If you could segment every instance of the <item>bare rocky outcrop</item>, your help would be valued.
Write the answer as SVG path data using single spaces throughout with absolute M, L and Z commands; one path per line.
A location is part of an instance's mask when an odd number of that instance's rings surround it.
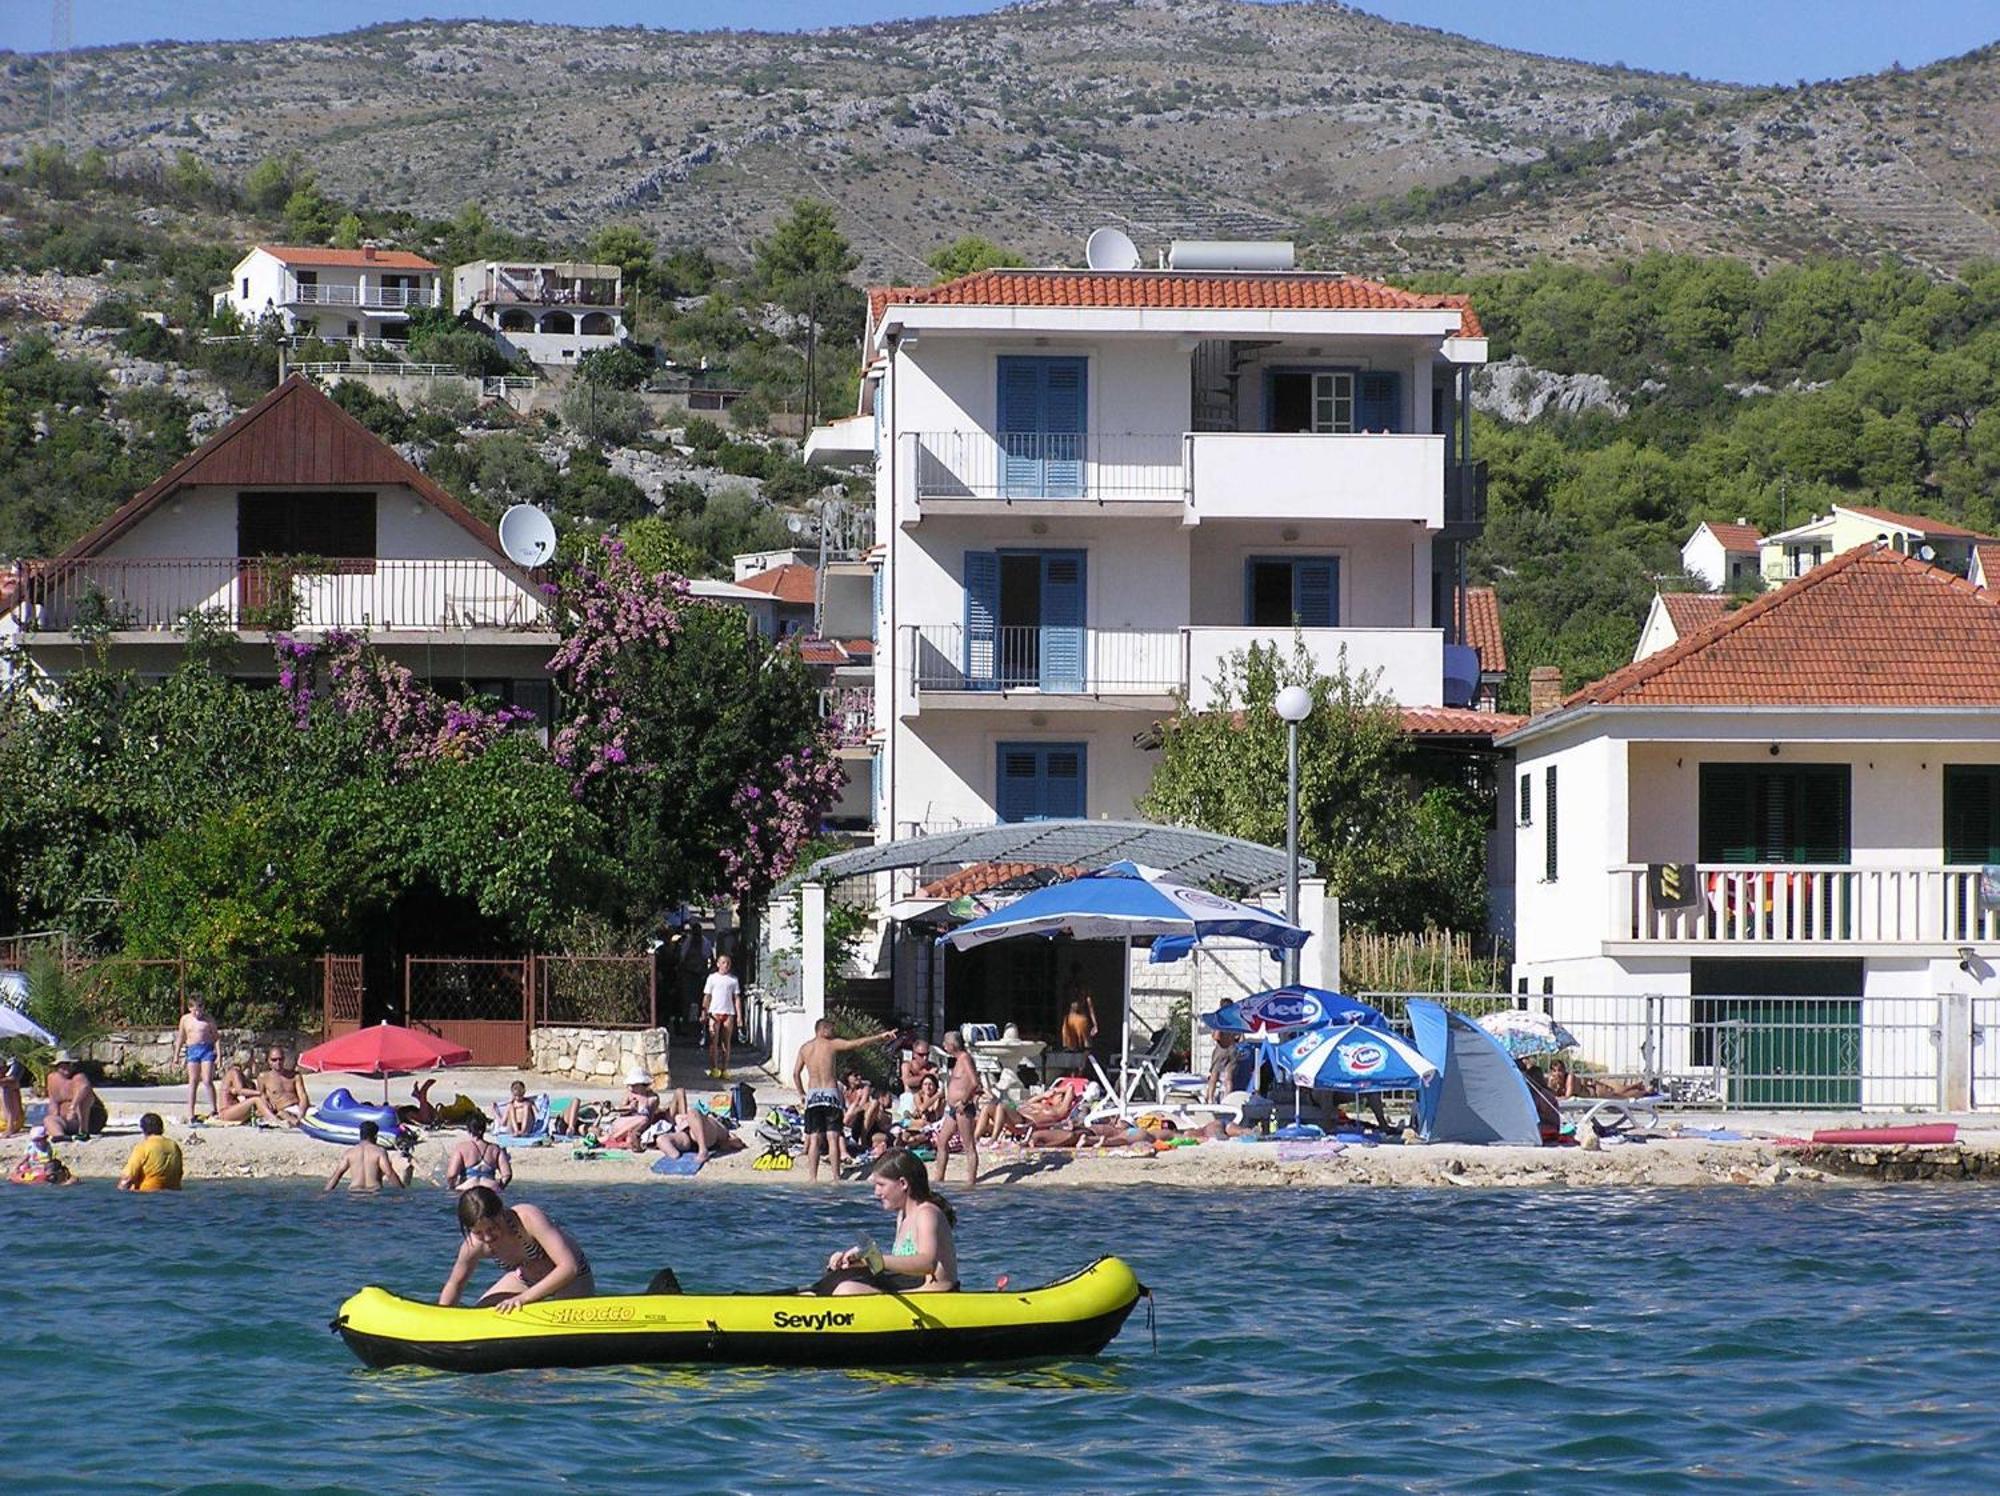
M 1570 415 L 1596 410 L 1621 419 L 1628 413 L 1629 404 L 1605 376 L 1592 373 L 1562 374 L 1532 366 L 1519 354 L 1475 371 L 1473 383 L 1474 409 L 1516 424 L 1531 421 L 1551 411 Z

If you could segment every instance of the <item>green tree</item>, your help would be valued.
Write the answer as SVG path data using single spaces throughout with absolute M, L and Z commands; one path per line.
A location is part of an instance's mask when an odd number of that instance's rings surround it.
M 926 255 L 926 261 L 937 273 L 937 280 L 943 281 L 991 268 L 1017 267 L 1026 263 L 1015 251 L 1004 248 L 983 236 L 974 234 L 964 236 Z
M 593 262 L 615 265 L 620 269 L 623 284 L 627 291 L 651 289 L 655 249 L 652 237 L 644 230 L 631 224 L 612 224 L 601 229 L 589 242 L 588 251 Z
M 818 419 L 817 350 L 821 325 L 837 313 L 849 319 L 859 295 L 845 280 L 859 262 L 827 203 L 804 198 L 755 246 L 754 267 L 758 282 L 771 299 L 805 320 L 806 358 L 804 403 L 808 424 Z
M 312 181 L 313 177 L 297 152 L 262 158 L 243 179 L 243 193 L 247 205 L 255 210 L 266 213 L 281 212 L 296 190 Z
M 364 227 L 359 216 L 352 212 L 348 212 L 340 218 L 334 226 L 331 237 L 334 247 L 351 249 L 360 247 L 364 236 Z
M 340 214 L 339 205 L 328 198 L 308 174 L 286 199 L 282 210 L 288 234 L 300 243 L 311 244 L 324 243 L 331 239 Z

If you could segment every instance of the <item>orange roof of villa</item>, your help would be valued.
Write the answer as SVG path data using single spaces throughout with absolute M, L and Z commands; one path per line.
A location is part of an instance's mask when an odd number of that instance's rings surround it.
M 772 595 L 777 602 L 810 605 L 816 601 L 816 573 L 813 567 L 795 563 L 787 563 L 750 575 L 736 584 L 746 589 Z
M 988 269 L 928 287 L 878 287 L 870 290 L 870 324 L 878 324 L 889 304 L 1015 307 L 1258 310 L 1457 310 L 1460 315 L 1459 337 L 1484 337 L 1476 312 L 1464 294 L 1413 292 L 1361 277 L 1321 272 L 1202 272 L 1163 270 Z
M 1840 505 L 1849 512 L 1881 523 L 1930 535 L 1972 538 L 1989 538 L 1974 530 L 1946 521 L 1868 506 Z
M 1730 599 L 1722 594 L 1689 592 L 1661 592 L 1659 598 L 1679 638 L 1685 638 L 1709 626 L 1726 615 L 1730 606 Z
M 384 249 L 368 250 L 258 244 L 256 248 L 286 264 L 343 268 L 376 268 L 437 271 L 442 267 L 410 252 Z
M 1704 526 L 1711 532 L 1726 551 L 1755 551 L 1761 546 L 1762 537 L 1757 527 L 1749 524 L 1712 521 L 1703 521 Z
M 1468 587 L 1466 591 L 1466 631 L 1465 642 L 1478 652 L 1481 673 L 1505 673 L 1508 667 L 1497 592 L 1493 587 Z
M 1711 706 L 2000 707 L 2000 599 L 1941 569 L 1877 543 L 1850 550 L 1653 655 L 1574 692 L 1563 705 Z

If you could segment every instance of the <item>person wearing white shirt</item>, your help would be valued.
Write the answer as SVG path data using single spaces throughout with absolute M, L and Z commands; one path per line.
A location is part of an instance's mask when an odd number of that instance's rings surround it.
M 708 1029 L 710 1067 L 708 1073 L 713 1078 L 724 1078 L 728 1073 L 732 1040 L 740 1030 L 740 983 L 731 970 L 731 957 L 718 954 L 715 971 L 704 981 L 703 1006 Z

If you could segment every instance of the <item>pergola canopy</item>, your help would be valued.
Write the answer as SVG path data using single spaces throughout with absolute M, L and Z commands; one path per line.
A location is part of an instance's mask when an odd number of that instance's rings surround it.
M 1124 859 L 1163 871 L 1186 883 L 1216 887 L 1239 896 L 1281 886 L 1287 873 L 1284 850 L 1204 831 L 1139 822 L 1044 820 L 966 829 L 877 844 L 821 859 L 787 882 L 814 881 L 825 883 L 903 868 L 938 869 L 991 861 L 1069 869 L 1095 869 Z M 1301 876 L 1317 872 L 1313 860 L 1300 856 Z

